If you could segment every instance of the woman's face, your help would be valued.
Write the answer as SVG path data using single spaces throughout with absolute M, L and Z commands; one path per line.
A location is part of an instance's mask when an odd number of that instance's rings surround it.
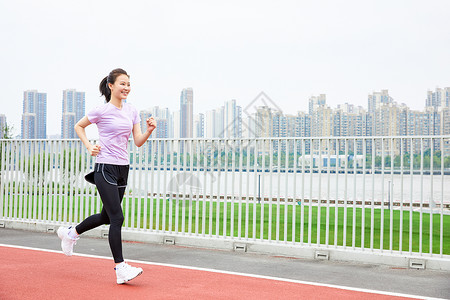
M 109 86 L 111 90 L 111 96 L 121 100 L 126 99 L 131 89 L 130 86 L 129 76 L 122 74 L 117 77 L 115 82 L 112 85 L 110 82 Z

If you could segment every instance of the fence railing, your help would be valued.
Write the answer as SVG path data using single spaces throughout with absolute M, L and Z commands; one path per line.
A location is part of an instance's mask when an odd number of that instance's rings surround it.
M 450 253 L 450 186 L 450 136 L 414 136 L 410 137 L 292 138 L 220 139 L 152 139 L 139 149 L 130 141 L 130 171 L 127 191 L 122 203 L 125 217 L 124 228 L 149 232 L 207 238 L 221 238 L 236 241 L 260 241 L 277 244 L 281 243 L 302 247 L 324 247 L 332 249 L 359 250 L 446 258 Z M 84 174 L 92 169 L 95 161 L 78 140 L 0 140 L 1 149 L 0 166 L 0 219 L 20 222 L 29 221 L 53 223 L 77 223 L 101 209 L 101 201 L 94 186 L 84 181 Z

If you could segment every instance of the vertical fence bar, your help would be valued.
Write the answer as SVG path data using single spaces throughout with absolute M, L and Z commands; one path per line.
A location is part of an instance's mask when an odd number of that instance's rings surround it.
M 444 229 L 443 226 L 444 218 L 443 220 L 444 210 L 444 155 L 446 151 L 445 150 L 444 139 L 442 138 L 440 139 L 441 159 L 441 190 L 440 211 L 440 228 L 439 232 L 440 240 L 440 247 L 439 252 L 441 259 L 443 256 L 443 233 Z
M 138 196 L 137 209 L 137 224 L 136 229 L 146 229 L 146 224 L 143 219 L 145 219 L 146 211 L 146 206 L 144 202 L 147 198 L 147 194 L 143 192 L 146 188 L 146 182 L 143 189 L 142 182 L 142 178 L 146 178 L 148 170 L 144 170 L 144 166 L 146 166 L 146 164 L 143 165 L 144 151 L 146 147 L 146 143 L 138 147 L 138 161 L 135 163 L 138 165 L 139 175 L 137 179 L 138 188 L 139 192 L 137 196 Z M 143 216 L 140 215 L 143 213 Z M 144 172 L 144 174 L 141 173 Z
M 6 164 L 6 173 L 7 175 L 5 179 L 7 181 L 6 186 L 6 190 L 5 194 L 7 195 L 6 198 L 7 199 L 5 204 L 7 205 L 6 210 L 5 208 L 5 213 L 8 218 L 12 218 L 13 199 L 11 194 L 10 191 L 12 189 L 13 179 L 12 174 L 13 154 L 13 147 L 12 142 L 10 142 L 7 147 Z
M 17 200 L 16 193 L 14 193 L 15 188 L 17 184 L 15 183 L 17 182 L 16 177 L 16 156 L 15 158 L 17 151 L 17 141 L 12 141 L 11 144 L 11 160 L 10 167 L 9 171 L 11 180 L 10 182 L 10 186 L 9 190 L 11 207 L 10 206 L 11 211 L 10 216 L 12 218 L 16 218 L 17 214 L 16 215 L 17 207 Z
M 292 199 L 292 204 L 293 205 L 289 204 L 288 191 L 289 172 L 290 150 L 290 143 L 291 139 L 285 139 L 285 189 L 284 210 L 284 240 L 285 244 L 287 242 L 288 230 L 288 216 L 289 208 L 290 206 L 294 207 L 294 196 Z
M 208 219 L 209 219 L 208 233 L 209 237 L 212 237 L 213 233 L 213 202 L 214 188 L 213 181 L 211 178 L 210 182 L 210 186 L 209 205 L 209 215 Z M 211 148 L 210 152 L 209 169 L 212 175 L 213 173 L 214 175 L 214 154 L 215 148 L 213 139 L 211 139 Z M 217 178 L 218 181 L 221 178 Z
M 22 220 L 24 219 L 23 211 L 25 199 L 24 187 L 25 179 L 25 163 L 24 159 L 25 149 L 23 141 L 19 141 L 19 153 L 20 151 L 19 160 L 19 170 L 20 174 L 19 179 L 19 184 L 18 182 L 19 188 L 18 192 L 19 194 L 19 211 L 18 218 Z M 1 206 L 1 203 L 0 204 L 0 218 L 2 214 Z M 1 188 L 0 190 L 0 195 L 1 193 Z
M 310 139 L 311 150 L 310 151 L 310 168 L 309 172 L 310 176 L 309 189 L 309 193 L 308 214 L 308 246 L 311 246 L 312 240 L 312 215 L 313 187 L 313 183 L 314 163 L 314 146 L 313 139 Z
M 365 246 L 365 230 L 366 222 L 365 224 L 366 219 L 365 217 L 366 209 L 365 204 L 366 206 L 366 176 L 367 146 L 366 140 L 367 139 L 363 138 L 361 139 L 362 145 L 362 152 L 363 164 L 362 169 L 363 167 L 362 174 L 362 186 L 363 190 L 362 199 L 362 214 L 361 235 L 361 247 L 364 252 Z
M 340 143 L 341 139 L 336 138 L 335 141 L 335 147 L 336 161 L 335 172 L 336 176 L 335 187 L 336 192 L 335 201 L 335 216 L 334 237 L 334 243 L 335 249 L 338 245 L 338 231 L 339 217 L 338 219 L 339 213 L 339 170 L 341 162 L 339 148 L 340 150 Z
M 413 188 L 414 162 L 414 139 L 412 138 L 409 140 L 411 141 L 410 158 L 410 200 L 409 207 L 410 211 L 409 218 L 409 250 L 410 256 L 412 253 L 412 247 L 413 227 Z
M 419 234 L 419 253 L 422 254 L 423 250 L 423 245 L 422 247 L 423 239 L 423 196 L 424 190 L 423 192 L 424 171 L 424 138 L 420 138 L 420 148 L 421 146 L 420 155 L 420 213 Z
M 175 204 L 175 233 L 179 233 L 179 201 L 180 193 L 178 185 L 176 186 L 178 187 L 174 187 L 175 193 L 176 191 Z M 176 161 L 177 161 L 176 177 L 176 181 L 178 184 L 180 177 L 180 175 L 181 161 L 183 140 L 179 140 L 177 144 L 177 157 Z
M 318 247 L 320 244 L 321 218 L 321 200 L 322 180 L 322 166 L 323 162 L 322 153 L 322 140 L 320 137 L 318 140 L 318 152 L 319 150 L 318 159 L 318 189 L 317 208 L 317 212 L 316 239 L 316 243 Z
M 390 147 L 391 167 L 391 177 L 389 189 L 389 193 L 390 197 L 388 198 L 389 202 L 390 213 L 390 217 L 389 238 L 389 248 L 391 254 L 393 251 L 393 221 L 394 217 L 393 213 L 394 207 L 394 195 L 393 191 L 394 179 L 394 139 L 390 137 Z
M 65 178 L 64 169 L 63 167 L 64 161 L 63 155 L 65 143 L 60 139 L 57 144 L 57 152 L 56 156 L 57 164 L 57 179 L 56 183 L 57 187 L 57 196 L 55 206 L 55 220 L 59 222 L 63 222 L 63 216 L 64 186 L 63 182 Z M 31 158 L 31 152 L 30 155 Z
M 372 192 L 371 213 L 371 224 L 370 229 L 371 227 L 370 234 L 370 248 L 372 252 L 374 249 L 374 213 L 375 207 L 374 209 L 375 199 L 375 180 L 376 164 L 375 166 L 376 159 L 375 161 L 376 149 L 375 138 L 371 138 L 371 154 L 372 162 L 371 160 L 372 188 Z
M 384 200 L 384 196 L 385 176 L 384 178 L 385 172 L 385 152 L 384 138 L 381 138 L 381 144 L 382 150 L 381 148 L 382 157 L 381 161 L 382 167 L 381 165 L 382 171 L 382 185 L 381 206 L 381 215 L 380 236 L 380 249 L 382 253 L 384 249 L 384 204 L 385 204 Z
M 326 220 L 325 227 L 326 225 L 325 232 L 325 244 L 328 248 L 329 244 L 329 236 L 330 232 L 329 228 L 330 224 L 330 183 L 331 185 L 330 178 L 331 165 L 330 154 L 330 138 L 326 139 L 327 160 L 327 165 L 326 163 L 327 171 L 326 169 L 327 177 L 327 186 L 326 207 Z
M 250 194 L 250 157 L 251 159 L 250 152 L 250 139 L 246 140 L 246 145 L 244 149 L 245 149 L 246 159 L 246 176 L 247 174 L 246 181 L 247 185 L 246 186 L 246 193 L 245 200 L 246 198 L 245 221 L 245 239 L 248 240 L 249 238 L 249 221 L 250 211 L 249 213 L 250 206 L 249 202 Z M 256 204 L 255 202 L 253 206 L 257 205 Z
M 170 141 L 168 140 L 163 140 L 164 149 L 163 150 L 164 163 L 163 164 L 164 168 L 163 187 L 163 194 L 162 199 L 157 199 L 157 215 L 159 219 L 161 208 L 158 204 L 161 203 L 162 207 L 162 215 L 161 226 L 158 219 L 157 228 L 157 230 L 161 230 L 163 232 L 167 232 L 167 222 L 166 217 L 167 211 L 166 206 L 167 208 L 167 200 L 171 201 L 170 200 L 170 195 L 168 195 L 167 186 L 167 182 L 168 168 L 172 169 L 172 163 L 170 159 L 170 155 L 167 151 L 171 152 L 171 149 L 169 149 Z M 151 196 L 150 203 L 150 219 L 153 214 L 153 202 Z
M 170 164 L 170 177 L 169 184 L 173 182 L 173 173 L 175 166 L 176 168 L 175 153 L 175 140 L 170 140 L 171 150 L 171 152 L 169 156 Z M 170 188 L 169 195 L 169 224 L 169 228 L 168 230 L 171 234 L 173 231 L 173 199 L 174 192 L 172 189 L 174 188 L 171 186 L 168 187 Z M 150 215 L 152 215 L 153 209 L 152 211 L 153 203 L 152 201 L 151 203 L 151 211 Z M 151 199 L 153 199 L 153 196 L 151 196 Z M 152 160 L 152 155 L 151 158 Z
M 148 223 L 149 219 L 148 215 L 150 211 L 149 202 L 148 204 L 149 187 L 148 183 L 149 167 L 148 155 L 149 151 L 149 141 L 147 140 L 142 146 L 142 156 L 140 160 L 143 164 L 142 169 L 144 170 L 144 174 L 140 179 L 139 177 L 139 181 L 142 185 L 142 179 L 144 180 L 143 185 L 144 183 L 143 192 L 142 190 L 143 196 L 143 208 L 142 210 L 143 214 L 142 219 L 143 217 L 141 229 L 145 229 L 146 230 L 150 229 L 151 231 L 152 226 Z
M 277 194 L 276 221 L 276 233 L 275 233 L 277 243 L 280 239 L 280 212 L 281 210 L 280 205 L 281 201 L 280 197 L 281 179 L 281 145 L 281 141 L 279 138 L 277 141 L 276 139 L 277 145 L 277 174 Z
M 43 141 L 40 140 L 36 142 L 36 143 L 38 147 L 38 151 L 37 158 L 38 162 L 37 175 L 37 189 L 36 187 L 37 193 L 37 220 L 42 220 L 43 195 L 42 194 L 42 185 L 41 180 L 43 180 Z
M 217 160 L 217 170 L 218 178 L 217 187 L 217 191 L 216 222 L 217 220 L 216 229 L 216 235 L 219 236 L 220 234 L 220 224 L 221 220 L 220 216 L 221 206 L 223 205 L 222 211 L 223 213 L 223 217 L 222 226 L 223 230 L 222 235 L 224 238 L 228 235 L 233 236 L 233 225 L 232 206 L 228 207 L 228 197 L 232 198 L 234 190 L 234 180 L 232 167 L 233 165 L 233 154 L 230 158 L 230 151 L 232 151 L 232 148 L 229 144 L 230 140 L 227 139 L 223 140 L 217 140 L 219 150 Z M 223 192 L 221 192 L 221 187 L 222 176 L 224 177 Z M 228 193 L 228 187 L 231 180 L 231 191 L 232 192 Z M 223 163 L 223 174 L 222 171 L 222 161 Z M 222 142 L 223 144 L 223 152 L 222 149 Z
M 269 216 L 268 217 L 268 233 L 267 231 L 268 236 L 268 240 L 271 241 L 272 239 L 272 218 L 273 202 L 272 204 L 273 196 L 273 145 L 273 140 L 269 139 L 269 191 L 268 204 L 269 202 L 268 212 Z
M 53 221 L 58 222 L 62 222 L 61 216 L 61 212 L 62 196 L 63 192 L 62 187 L 62 181 L 63 175 L 62 166 L 62 141 L 60 140 L 55 142 L 54 158 L 55 164 L 55 168 L 54 181 L 55 187 L 53 201 Z
M 194 146 L 193 141 L 191 138 L 188 142 L 189 148 L 188 147 L 189 153 L 189 177 L 188 175 L 189 181 L 189 200 L 188 198 L 189 206 L 189 214 L 188 218 L 189 222 L 188 229 L 188 234 L 192 234 L 193 212 L 193 188 L 195 188 L 196 182 L 194 174 L 193 164 L 194 158 Z
M 298 143 L 298 139 L 294 137 L 293 142 L 293 199 L 292 220 L 292 244 L 295 244 L 296 240 L 296 219 L 297 199 L 297 189 L 296 191 L 297 183 L 297 173 L 298 151 L 297 147 Z
M 343 237 L 343 245 L 344 249 L 346 249 L 347 243 L 347 226 L 348 210 L 347 206 L 348 202 L 348 166 L 349 162 L 348 155 L 348 145 L 349 141 L 348 139 L 344 139 L 345 147 L 345 161 L 344 182 L 344 216 Z
M 221 173 L 222 165 L 222 145 L 220 140 L 217 140 L 217 172 L 218 176 L 217 185 L 216 211 L 216 237 L 219 237 L 220 231 L 220 217 L 221 195 L 221 179 L 222 171 Z M 228 156 L 228 140 L 224 140 L 224 175 L 225 179 L 223 201 L 223 233 L 223 237 L 227 237 L 227 218 L 228 212 L 227 202 L 228 192 L 227 194 L 228 186 L 228 163 L 229 165 Z M 213 165 L 212 172 L 214 169 Z M 212 198 L 213 193 L 210 197 Z M 231 224 L 233 222 L 230 220 Z
M 182 205 L 181 210 L 182 208 L 182 227 L 181 231 L 182 235 L 184 235 L 186 231 L 186 181 L 186 177 L 190 176 L 190 171 L 188 174 L 187 167 L 187 154 L 189 150 L 188 147 L 188 141 L 189 140 L 185 139 L 181 142 L 183 142 L 183 152 L 182 150 L 183 156 L 182 165 L 181 165 L 183 169 L 182 175 L 183 181 L 183 189 L 181 197 Z
M 68 174 L 69 172 L 68 181 L 68 188 L 69 198 L 68 196 L 69 206 L 68 208 L 69 210 L 68 214 L 69 218 L 69 223 L 73 223 L 74 221 L 74 193 L 75 187 L 71 184 L 74 177 L 75 163 L 75 155 L 72 151 L 71 149 L 73 144 L 73 141 L 68 141 L 68 146 L 69 148 L 67 154 L 69 158 L 68 168 L 69 166 Z
M 0 140 L 1 148 L 2 150 L 0 154 L 0 206 L 0 218 L 3 218 L 5 215 L 3 210 L 4 208 L 4 203 L 6 196 L 5 181 L 6 177 L 5 158 L 7 151 L 7 142 L 2 140 Z
M 203 148 L 204 150 L 202 151 L 203 155 L 203 164 L 202 164 L 204 172 L 204 183 L 202 207 L 202 237 L 204 237 L 206 233 L 206 211 L 207 191 L 207 181 L 208 165 L 208 161 L 207 157 L 208 153 L 207 151 L 208 147 L 208 143 L 206 139 L 204 140 L 203 141 Z M 212 175 L 210 181 L 212 182 Z
M 18 194 L 18 187 L 19 183 L 18 180 L 19 166 L 18 168 L 19 160 L 19 149 L 18 142 L 17 140 L 12 142 L 14 151 L 13 151 L 12 155 L 16 157 L 14 158 L 13 163 L 13 172 L 14 176 L 13 185 L 11 189 L 13 192 L 14 205 L 12 218 L 18 218 L 18 199 L 19 195 Z
M 400 178 L 400 218 L 399 245 L 399 250 L 400 254 L 402 253 L 403 249 L 403 220 L 404 198 L 403 194 L 404 190 L 404 155 L 405 151 L 404 147 L 405 147 L 403 138 L 400 138 Z
M 304 212 L 305 192 L 305 161 L 306 151 L 305 153 L 306 146 L 305 148 L 306 139 L 302 139 L 302 176 L 301 180 L 302 182 L 301 186 L 302 186 L 301 207 L 301 211 L 300 232 L 300 244 L 303 245 L 304 241 Z
M 14 147 L 12 142 L 10 142 L 9 145 L 8 149 L 8 153 L 6 165 L 6 171 L 8 175 L 7 182 L 7 189 L 8 201 L 7 214 L 8 218 L 12 218 L 13 216 L 13 212 L 14 202 L 13 196 L 10 191 L 12 190 L 13 186 L 14 177 L 13 176 L 13 170 L 12 172 L 14 161 Z
M 195 213 L 195 235 L 198 236 L 199 234 L 199 219 L 200 192 L 200 188 L 201 190 L 200 184 L 195 188 L 197 188 L 196 192 Z M 197 170 L 196 178 L 200 183 L 200 151 L 201 141 L 197 140 L 195 144 L 196 152 L 196 172 Z M 204 182 L 202 186 L 206 186 L 206 182 Z M 203 200 L 204 202 L 204 197 Z
M 29 141 L 23 141 L 25 150 L 24 153 L 24 175 L 25 179 L 24 186 L 24 209 L 23 218 L 28 218 L 31 216 L 29 215 L 30 209 L 30 203 L 31 199 L 30 198 L 31 182 L 30 178 L 31 174 L 30 169 L 31 164 L 30 161 L 30 157 L 31 145 Z
M 38 140 L 34 140 L 34 144 L 33 163 L 34 166 L 33 171 L 33 213 L 32 218 L 33 220 L 37 220 L 38 216 L 38 204 L 39 206 L 38 197 L 39 197 L 38 192 L 38 183 L 39 177 L 38 179 L 39 167 L 39 159 L 38 152 L 39 154 L 38 145 L 39 144 Z M 65 218 L 65 221 L 67 221 L 67 218 Z
M 252 228 L 252 240 L 256 240 L 257 236 L 257 231 L 256 233 L 257 227 L 256 228 L 257 222 L 257 203 L 261 201 L 259 200 L 261 199 L 257 198 L 259 194 L 258 185 L 259 176 L 258 161 L 259 158 L 258 147 L 259 140 L 255 139 L 254 141 L 255 145 L 253 152 L 254 153 L 253 157 L 254 157 L 253 165 L 254 175 L 254 187 L 253 208 L 253 213 L 252 217 L 253 221 Z
M 232 190 L 230 194 L 231 196 L 231 205 L 230 232 L 230 237 L 234 238 L 235 212 L 235 178 L 236 158 L 235 151 L 234 147 L 231 147 L 232 155 L 232 163 L 231 161 L 232 167 L 231 178 L 232 186 Z M 227 192 L 225 192 L 224 201 L 224 206 L 228 206 L 227 199 Z M 236 140 L 233 140 L 233 144 L 235 144 Z M 228 151 L 225 152 L 228 153 Z
M 243 160 L 242 143 L 242 139 L 235 140 L 237 141 L 235 142 L 239 145 L 238 149 L 239 153 L 239 168 L 238 166 L 239 174 L 239 180 L 238 199 L 238 239 L 242 239 L 242 197 L 243 171 Z
M 265 201 L 264 188 L 262 188 L 261 196 L 262 195 L 260 210 L 260 240 L 262 241 L 264 238 L 264 218 L 265 220 L 264 211 Z M 262 145 L 261 149 L 262 155 L 262 179 L 261 186 L 264 187 L 265 177 L 266 163 L 265 165 L 266 157 L 266 139 L 262 139 Z
M 132 160 L 132 165 L 131 163 L 132 170 L 130 170 L 131 185 L 129 190 L 128 197 L 126 197 L 126 204 L 125 202 L 126 208 L 124 209 L 125 219 L 125 228 L 134 228 L 134 222 L 135 218 L 134 217 L 136 193 L 136 181 L 138 177 L 137 174 L 136 156 L 136 149 L 132 142 L 128 140 L 128 146 L 130 150 L 130 156 Z
M 79 211 L 81 203 L 79 202 L 83 202 L 82 195 L 82 191 L 83 183 L 79 181 L 80 174 L 82 173 L 81 164 L 82 164 L 80 152 L 80 147 L 81 145 L 79 140 L 77 140 L 73 142 L 75 147 L 74 146 L 75 160 L 75 169 L 74 167 L 75 173 L 74 175 L 75 179 L 74 178 L 75 183 L 74 186 L 75 190 L 74 195 L 75 193 L 75 197 L 74 202 L 75 200 L 74 222 L 80 222 L 80 213 Z
M 167 200 L 171 201 L 170 197 L 167 199 L 166 186 L 167 181 L 166 176 L 167 171 L 166 162 L 167 159 L 166 154 L 167 149 L 166 141 L 158 139 L 154 139 L 153 144 L 156 144 L 156 162 L 154 162 L 153 157 L 153 148 L 152 146 L 151 166 L 152 174 L 151 178 L 152 184 L 150 194 L 150 228 L 158 232 L 162 231 L 165 232 L 166 228 L 166 202 Z M 155 177 L 155 167 L 157 168 L 156 175 L 156 188 L 154 185 Z M 161 191 L 161 179 L 163 182 L 163 187 Z M 147 199 L 147 191 L 145 199 Z M 144 205 L 147 207 L 147 204 Z M 161 210 L 163 211 L 161 214 Z
M 92 206 L 92 204 L 95 200 L 97 198 L 96 196 L 96 192 L 95 185 L 89 184 L 89 201 L 85 206 L 85 212 L 84 216 L 86 217 L 90 215 L 92 210 L 90 210 Z M 95 170 L 95 162 L 93 157 L 89 155 L 87 155 L 87 161 L 88 163 L 90 172 Z M 95 144 L 95 141 L 91 141 L 91 144 Z
M 434 209 L 435 205 L 433 196 L 434 188 L 434 163 L 433 165 L 434 157 L 434 146 L 435 142 L 434 138 L 430 138 L 430 189 L 429 210 L 430 211 L 429 216 L 429 220 L 430 224 L 429 229 L 429 251 L 430 257 L 433 253 L 433 223 Z
M 25 199 L 24 208 L 24 218 L 32 218 L 32 195 L 31 197 L 32 191 L 32 173 L 31 169 L 32 165 L 31 160 L 32 145 L 31 141 L 24 141 L 26 150 L 25 155 L 25 174 L 26 178 L 25 185 L 25 189 L 24 194 L 26 195 Z
M 150 213 L 149 220 L 150 218 L 149 230 L 158 232 L 160 228 L 160 219 L 159 210 L 160 200 L 158 196 L 155 200 L 155 168 L 156 164 L 155 161 L 156 143 L 153 137 L 148 143 L 150 149 L 148 150 L 150 163 L 150 193 L 149 191 L 150 197 Z M 148 179 L 148 175 L 145 180 L 147 187 L 149 184 Z M 171 196 L 169 198 L 170 204 L 172 201 Z M 154 208 L 156 204 L 156 209 Z M 165 198 L 162 200 L 165 201 Z
M 357 212 L 356 208 L 357 204 L 356 187 L 356 177 L 357 173 L 356 171 L 357 157 L 356 138 L 353 138 L 353 190 L 353 208 L 352 229 L 352 249 L 355 250 L 356 244 L 356 223 L 357 219 L 356 218 Z
M 79 212 L 79 217 L 78 222 L 82 221 L 85 217 L 84 214 L 84 210 L 86 198 L 86 192 L 87 184 L 85 180 L 83 175 L 87 173 L 86 162 L 86 152 L 83 148 L 83 144 L 80 142 L 78 142 L 77 149 L 79 149 L 80 153 L 80 158 L 81 164 L 80 168 L 81 178 L 80 187 L 81 191 L 80 195 Z M 52 166 L 50 166 L 50 170 L 54 170 Z M 50 200 L 50 194 L 49 196 L 49 202 Z M 50 178 L 50 182 L 51 184 L 51 180 Z

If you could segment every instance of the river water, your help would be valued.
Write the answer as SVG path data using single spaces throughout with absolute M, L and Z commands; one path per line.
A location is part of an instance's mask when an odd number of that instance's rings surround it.
M 157 171 L 131 170 L 128 188 L 150 192 L 157 193 L 204 194 L 235 196 L 243 196 L 273 198 L 316 199 L 345 200 L 388 201 L 411 203 L 425 203 L 438 204 L 442 202 L 448 204 L 450 203 L 450 175 L 442 175 L 352 174 L 302 173 L 280 173 L 230 172 L 209 172 Z

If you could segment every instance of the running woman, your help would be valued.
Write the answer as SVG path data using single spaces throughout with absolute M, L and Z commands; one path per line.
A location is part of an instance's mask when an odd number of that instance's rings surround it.
M 96 157 L 94 173 L 94 180 L 103 205 L 102 211 L 87 218 L 75 227 L 60 227 L 57 232 L 61 242 L 62 251 L 68 256 L 73 255 L 73 248 L 82 233 L 104 224 L 110 224 L 108 238 L 115 265 L 115 270 L 118 284 L 122 284 L 135 278 L 143 272 L 142 268 L 133 267 L 124 262 L 122 251 L 121 231 L 124 220 L 121 204 L 126 187 L 129 169 L 129 155 L 127 149 L 129 136 L 132 132 L 135 145 L 139 147 L 143 145 L 156 127 L 156 121 L 152 118 L 146 119 L 147 127 L 145 133 L 141 133 L 139 114 L 135 107 L 125 102 L 130 92 L 130 81 L 127 72 L 121 69 L 114 69 L 101 82 L 99 87 L 101 94 L 106 100 L 105 104 L 92 110 L 75 125 L 75 130 L 80 139 L 86 147 L 90 155 Z M 96 124 L 99 132 L 99 144 L 91 144 L 86 135 L 85 128 L 91 124 Z

